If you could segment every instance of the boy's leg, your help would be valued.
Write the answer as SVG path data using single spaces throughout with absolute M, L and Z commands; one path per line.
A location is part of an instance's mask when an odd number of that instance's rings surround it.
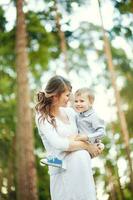
M 65 161 L 62 160 L 57 157 L 49 156 L 50 157 L 46 157 L 40 160 L 40 162 L 42 165 L 46 165 L 60 168 L 66 169 L 66 165 Z

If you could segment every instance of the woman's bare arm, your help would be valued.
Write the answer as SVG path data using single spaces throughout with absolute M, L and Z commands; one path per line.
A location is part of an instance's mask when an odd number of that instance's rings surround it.
M 43 143 L 46 139 L 48 141 L 50 145 L 57 149 L 64 151 L 70 152 L 83 149 L 88 151 L 90 154 L 91 152 L 95 154 L 99 151 L 98 148 L 99 147 L 93 148 L 95 150 L 92 150 L 92 148 L 89 143 L 88 145 L 87 142 L 79 141 L 74 141 L 76 136 L 76 134 L 72 136 L 68 137 L 63 137 L 59 136 L 54 127 L 50 124 L 47 122 L 44 123 L 40 122 L 39 124 L 37 123 L 40 133 L 40 135 L 42 139 Z
M 90 144 L 86 142 L 82 141 L 76 141 L 72 139 L 69 138 L 69 148 L 66 150 L 69 152 L 71 152 L 79 150 L 87 150 L 88 152 L 89 153 L 94 157 L 100 154 L 102 151 L 98 146 L 94 144 Z
M 88 141 L 88 136 L 84 134 L 80 135 L 78 134 L 74 134 L 66 137 L 69 139 L 72 139 L 76 141 L 85 141 L 83 142 Z

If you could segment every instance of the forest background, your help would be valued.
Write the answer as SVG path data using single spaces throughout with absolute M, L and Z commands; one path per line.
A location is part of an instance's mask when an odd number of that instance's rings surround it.
M 93 87 L 96 92 L 96 98 L 95 107 L 99 114 L 106 122 L 107 135 L 104 140 L 105 146 L 104 152 L 97 158 L 93 159 L 92 163 L 97 193 L 97 200 L 133 200 L 133 194 L 133 133 L 133 69 L 133 0 L 103 0 L 99 1 L 95 0 L 37 0 L 28 1 L 20 0 L 0 1 L 0 200 L 50 200 L 49 185 L 49 179 L 47 168 L 40 165 L 40 159 L 44 156 L 45 152 L 34 121 L 34 108 L 36 100 L 36 93 L 43 88 L 47 81 L 52 75 L 59 74 L 69 78 L 72 83 L 74 90 L 81 86 Z

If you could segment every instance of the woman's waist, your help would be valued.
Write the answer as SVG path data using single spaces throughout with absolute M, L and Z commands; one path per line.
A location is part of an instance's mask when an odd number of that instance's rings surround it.
M 85 150 L 78 150 L 73 152 L 72 152 L 68 154 L 65 154 L 67 155 L 63 158 L 66 160 L 72 160 L 74 163 L 76 160 L 80 162 L 84 161 L 88 161 L 86 162 L 91 161 L 91 158 L 89 152 Z
M 65 169 L 57 167 L 49 166 L 48 165 L 48 170 L 49 168 L 48 172 L 50 176 L 55 175 L 61 173 L 62 173 L 66 170 Z

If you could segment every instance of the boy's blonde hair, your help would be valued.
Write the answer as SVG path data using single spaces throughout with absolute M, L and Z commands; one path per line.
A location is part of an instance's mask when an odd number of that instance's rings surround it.
M 79 89 L 75 92 L 75 96 L 79 96 L 84 94 L 85 95 L 89 98 L 90 103 L 93 103 L 95 99 L 94 91 L 93 90 L 86 87 L 84 87 Z

